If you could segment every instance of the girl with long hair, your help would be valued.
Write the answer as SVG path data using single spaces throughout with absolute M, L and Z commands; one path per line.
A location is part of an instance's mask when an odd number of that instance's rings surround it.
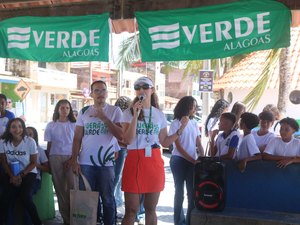
M 188 120 L 188 122 L 185 128 L 179 138 L 175 142 L 170 163 L 171 170 L 173 175 L 175 187 L 174 204 L 174 225 L 190 225 L 190 216 L 191 212 L 194 207 L 193 194 L 193 183 L 194 165 L 198 157 L 204 155 L 203 146 L 202 148 L 200 133 L 197 123 L 193 118 L 196 112 L 197 106 L 196 98 L 195 100 L 192 96 L 185 96 L 179 100 L 174 110 L 174 119 L 171 124 L 169 134 L 174 134 L 178 129 L 181 125 L 181 120 L 184 118 Z M 184 182 L 186 185 L 188 200 L 188 207 L 186 216 L 184 216 L 183 206 L 184 194 Z
M 38 225 L 42 224 L 35 205 L 32 199 L 32 190 L 37 174 L 36 164 L 37 160 L 37 147 L 34 140 L 26 135 L 26 129 L 24 121 L 18 117 L 9 121 L 6 130 L 2 136 L 0 143 L 0 156 L 1 162 L 5 171 L 4 188 L 4 194 L 3 200 L 6 204 L 6 210 L 10 210 L 15 205 L 15 201 L 19 199 L 24 210 L 27 210 L 33 224 Z M 18 215 L 13 215 L 13 218 L 18 218 Z M 6 223 L 11 224 L 12 220 Z M 13 165 L 19 165 L 16 167 Z
M 70 195 L 69 191 L 74 187 L 74 179 L 72 170 L 68 167 L 66 163 L 70 158 L 72 154 L 72 147 L 75 129 L 76 120 L 73 113 L 72 107 L 69 101 L 65 99 L 61 99 L 63 100 L 59 100 L 55 107 L 53 115 L 53 121 L 49 122 L 46 127 L 44 137 L 45 141 L 47 141 L 47 153 L 49 157 L 50 169 L 52 174 L 52 178 L 58 200 L 59 210 L 63 218 L 64 224 L 70 224 Z

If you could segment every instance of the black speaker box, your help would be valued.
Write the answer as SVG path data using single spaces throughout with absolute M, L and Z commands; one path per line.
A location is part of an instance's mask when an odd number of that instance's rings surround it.
M 218 211 L 222 211 L 225 206 L 225 164 L 220 161 L 219 158 L 205 157 L 199 157 L 198 160 L 201 161 L 195 164 L 194 173 L 194 199 L 195 207 L 200 210 Z

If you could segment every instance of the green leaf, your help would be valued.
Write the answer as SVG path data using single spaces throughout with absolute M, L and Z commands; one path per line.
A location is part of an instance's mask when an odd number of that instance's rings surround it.
M 244 99 L 243 101 L 247 106 L 248 111 L 253 111 L 259 102 L 266 88 L 272 74 L 274 70 L 278 64 L 281 49 L 273 49 L 269 51 L 269 54 L 264 64 L 264 67 L 257 81 L 256 85 Z

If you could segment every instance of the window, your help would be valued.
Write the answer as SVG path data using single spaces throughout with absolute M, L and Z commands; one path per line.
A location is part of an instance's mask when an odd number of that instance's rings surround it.
M 46 68 L 46 62 L 38 62 L 38 67 L 42 68 Z

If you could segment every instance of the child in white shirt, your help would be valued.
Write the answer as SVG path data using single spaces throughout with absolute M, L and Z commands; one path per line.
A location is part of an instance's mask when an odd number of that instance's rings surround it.
M 232 113 L 223 113 L 220 118 L 219 126 L 219 130 L 217 130 L 213 131 L 213 132 L 210 145 L 210 155 L 214 157 L 214 156 L 219 157 L 222 159 L 233 159 L 235 155 L 239 142 L 239 134 L 233 127 L 236 121 L 236 116 Z M 214 141 L 216 135 L 217 135 L 219 131 L 224 131 L 220 134 L 219 134 L 215 142 Z
M 277 137 L 270 141 L 265 150 L 263 154 L 263 160 L 270 160 L 277 161 L 278 167 L 283 168 L 290 164 L 295 163 L 300 163 L 300 139 L 294 138 L 293 134 L 299 130 L 299 126 L 296 120 L 288 117 L 283 119 L 279 122 L 280 124 L 280 134 L 281 138 Z
M 242 129 L 244 133 L 244 136 L 241 142 L 237 153 L 238 165 L 239 168 L 242 173 L 245 169 L 248 161 L 261 160 L 261 156 L 260 151 L 251 132 L 252 129 L 258 125 L 259 121 L 258 117 L 255 114 L 247 112 L 241 115 L 241 119 L 239 125 L 240 129 Z
M 258 117 L 259 119 L 259 126 L 260 126 L 259 130 L 252 130 L 252 134 L 260 151 L 260 152 L 264 152 L 265 149 L 267 145 L 272 139 L 276 137 L 276 135 L 272 132 L 270 132 L 270 128 L 271 128 L 274 122 L 274 114 L 268 111 L 264 111 L 260 113 Z

